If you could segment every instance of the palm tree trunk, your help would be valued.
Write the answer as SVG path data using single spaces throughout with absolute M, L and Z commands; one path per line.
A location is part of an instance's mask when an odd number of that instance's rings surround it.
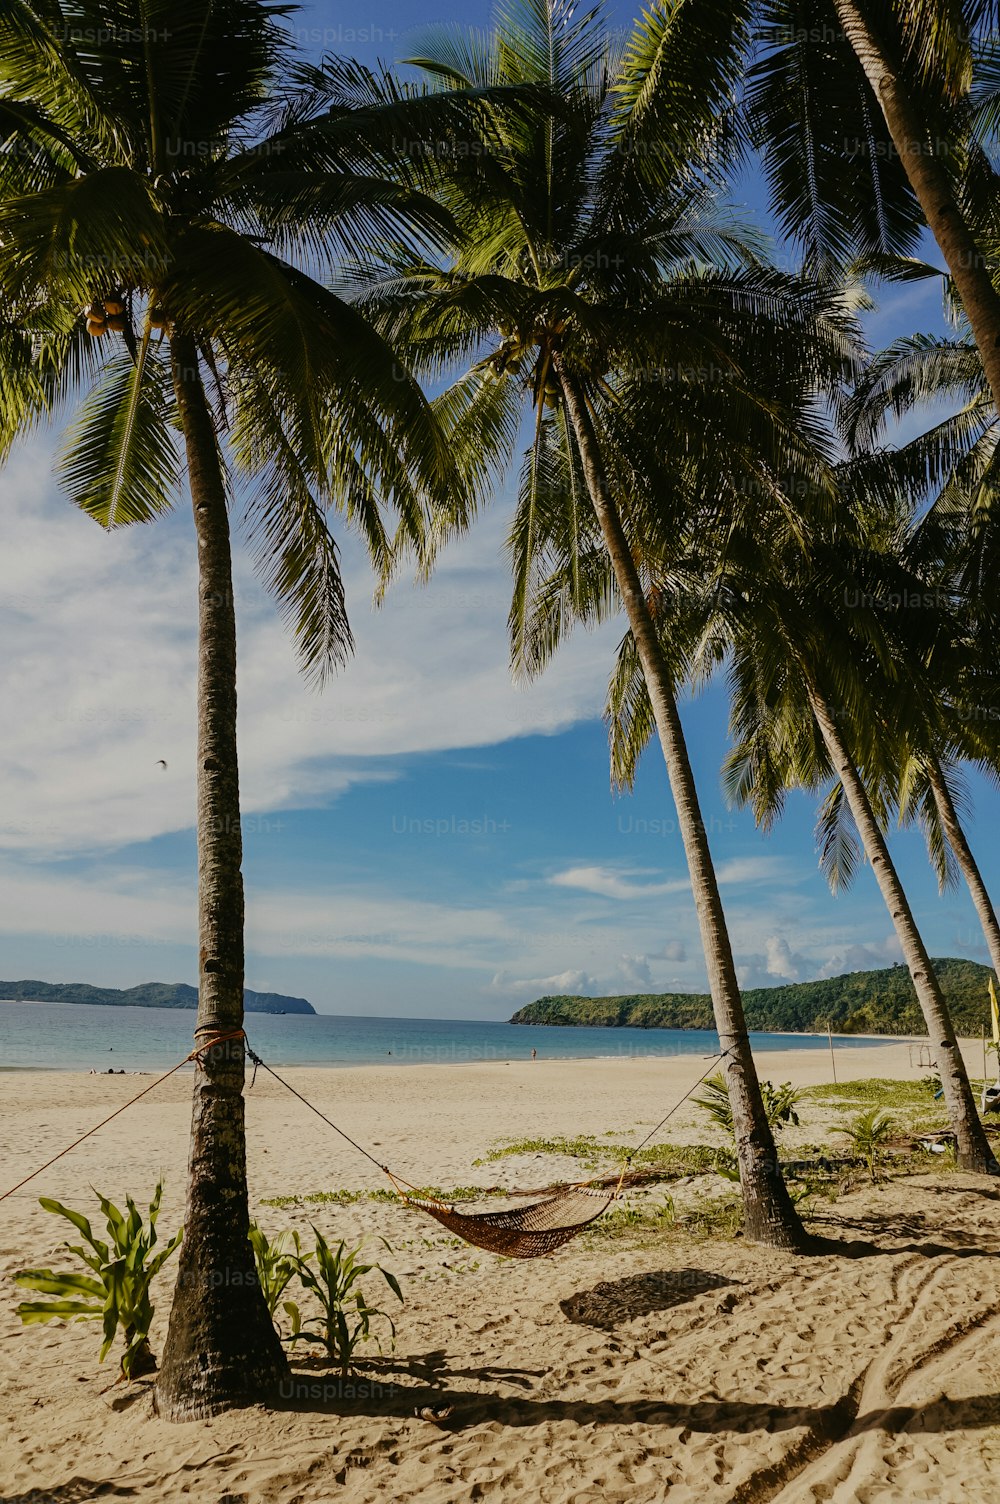
M 808 675 L 805 682 L 810 706 L 834 768 L 842 784 L 854 820 L 893 923 L 923 1013 L 943 1088 L 950 1124 L 955 1136 L 958 1165 L 965 1169 L 989 1173 L 1000 1173 L 978 1114 L 947 1006 L 861 777 L 837 727 L 835 713 Z
M 806 1249 L 810 1244 L 780 1170 L 772 1131 L 766 1115 L 749 1040 L 727 926 L 672 681 L 606 474 L 585 398 L 556 358 L 568 414 L 574 432 L 590 496 L 625 606 L 650 696 L 685 849 L 708 974 L 714 1013 L 722 1047 L 728 1049 L 725 1072 L 733 1118 L 747 1237 L 757 1243 L 779 1248 Z
M 207 1050 L 195 1072 L 185 1227 L 167 1337 L 155 1395 L 157 1413 L 172 1421 L 189 1420 L 268 1398 L 287 1373 L 286 1360 L 257 1282 L 250 1242 L 245 1141 L 243 1039 L 239 1038 Z M 199 998 L 195 1039 L 197 1044 L 242 1029 L 244 972 L 242 853 L 236 731 L 236 638 L 228 513 L 214 425 L 201 379 L 194 339 L 177 333 L 171 343 L 173 379 L 185 444 L 198 548 L 199 604 L 197 799 L 199 924 Z
M 967 885 L 981 925 L 994 971 L 1000 981 L 1000 927 L 993 903 L 967 839 L 939 763 L 935 758 L 928 763 L 928 777 L 941 823 Z
M 994 407 L 1000 412 L 1000 296 L 995 288 L 988 263 L 972 235 L 925 120 L 857 0 L 834 0 L 835 8 L 846 37 L 880 103 L 891 136 L 912 189 L 956 285 L 992 390 Z

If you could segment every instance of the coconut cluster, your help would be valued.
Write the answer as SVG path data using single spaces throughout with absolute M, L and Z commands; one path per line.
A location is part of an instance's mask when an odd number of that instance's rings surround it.
M 111 294 L 91 303 L 85 311 L 87 320 L 87 332 L 93 337 L 100 337 L 109 332 L 124 332 L 126 325 L 126 305 L 122 294 Z
M 109 332 L 124 333 L 129 323 L 129 313 L 124 294 L 117 292 L 95 299 L 84 311 L 87 322 L 87 331 L 93 338 L 101 337 Z M 166 314 L 154 304 L 150 305 L 148 316 L 150 328 L 155 331 L 164 331 L 167 327 Z

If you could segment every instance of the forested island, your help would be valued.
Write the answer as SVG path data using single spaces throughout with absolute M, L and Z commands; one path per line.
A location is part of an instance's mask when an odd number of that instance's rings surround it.
M 0 981 L 0 1001 L 29 1002 L 47 1002 L 188 1009 L 196 1009 L 198 1000 L 198 989 L 186 984 L 146 983 L 127 989 L 104 988 L 81 983 L 52 984 L 34 980 Z M 244 989 L 244 1006 L 246 1011 L 254 1013 L 316 1015 L 313 1007 L 306 999 Z
M 817 1032 L 829 1029 L 838 1034 L 925 1034 L 926 1028 L 907 969 L 899 965 L 884 969 L 853 972 L 833 978 L 744 991 L 743 998 L 748 1028 L 765 1032 Z M 569 1026 L 710 1029 L 715 1027 L 711 1001 L 708 994 L 671 993 L 601 997 L 545 996 L 518 1010 L 510 1020 L 512 1024 Z M 945 958 L 932 961 L 959 1036 L 978 1037 L 989 1018 L 988 981 L 990 970 L 984 965 L 963 959 Z

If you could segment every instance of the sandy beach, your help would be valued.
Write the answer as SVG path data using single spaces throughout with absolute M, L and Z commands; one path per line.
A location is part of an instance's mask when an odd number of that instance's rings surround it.
M 730 1238 L 698 1236 L 683 1228 L 578 1238 L 551 1259 L 505 1262 L 454 1241 L 435 1223 L 385 1201 L 264 1206 L 267 1199 L 380 1186 L 378 1172 L 263 1073 L 247 1097 L 252 1212 L 269 1232 L 317 1223 L 330 1238 L 386 1237 L 393 1250 L 378 1253 L 404 1287 L 395 1351 L 368 1350 L 353 1391 L 323 1398 L 328 1371 L 296 1350 L 297 1392 L 284 1407 L 173 1427 L 152 1416 L 148 1383 L 117 1384 L 114 1358 L 99 1367 L 95 1325 L 21 1327 L 12 1273 L 25 1266 L 60 1265 L 64 1225 L 37 1205 L 42 1194 L 91 1210 L 90 1184 L 113 1197 L 147 1198 L 162 1170 L 166 1184 L 160 1231 L 171 1232 L 182 1217 L 190 1081 L 178 1075 L 0 1206 L 0 1504 L 71 1504 L 95 1498 L 247 1504 L 318 1504 L 393 1500 L 669 1504 L 986 1501 L 1000 1465 L 1000 1320 L 995 1301 L 999 1190 L 969 1175 L 926 1173 L 853 1189 L 815 1213 L 815 1227 L 841 1246 L 823 1257 L 782 1257 Z M 580 1176 L 580 1159 L 532 1151 L 476 1165 L 497 1144 L 583 1134 L 617 1144 L 640 1140 L 709 1063 L 690 1057 L 286 1071 L 293 1084 L 394 1170 L 420 1186 L 524 1186 Z M 140 1078 L 15 1071 L 0 1078 L 3 1190 L 140 1089 Z M 837 1042 L 838 1079 L 919 1077 L 917 1049 L 895 1040 L 863 1049 Z M 832 1079 L 827 1049 L 770 1053 L 759 1065 L 768 1078 L 810 1087 Z M 719 1196 L 729 1188 L 714 1174 L 638 1193 L 637 1205 Z M 720 1142 L 689 1103 L 661 1137 L 683 1143 Z M 795 1137 L 805 1146 L 829 1130 L 828 1109 L 806 1101 Z M 153 1348 L 161 1348 L 171 1283 L 166 1273 L 158 1288 Z M 429 1405 L 451 1408 L 439 1425 L 414 1413 Z M 970 1074 L 981 1074 L 981 1046 L 966 1047 Z

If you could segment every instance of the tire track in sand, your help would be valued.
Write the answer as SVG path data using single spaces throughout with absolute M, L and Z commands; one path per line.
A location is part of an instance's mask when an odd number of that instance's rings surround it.
M 929 1270 L 921 1258 L 903 1269 L 898 1279 L 901 1303 L 910 1305 L 884 1349 L 867 1364 L 829 1414 L 828 1421 L 790 1452 L 781 1464 L 763 1469 L 748 1478 L 729 1498 L 726 1504 L 856 1504 L 865 1481 L 883 1470 L 886 1439 L 899 1433 L 913 1418 L 913 1407 L 924 1403 L 937 1375 L 952 1370 L 968 1349 L 969 1361 L 991 1327 L 1000 1328 L 1000 1316 L 993 1301 L 982 1295 L 973 1303 L 968 1288 L 954 1294 L 955 1273 L 969 1270 L 968 1258 L 944 1257 Z M 989 1280 L 979 1285 L 990 1290 Z M 964 1305 L 963 1315 L 954 1315 Z

